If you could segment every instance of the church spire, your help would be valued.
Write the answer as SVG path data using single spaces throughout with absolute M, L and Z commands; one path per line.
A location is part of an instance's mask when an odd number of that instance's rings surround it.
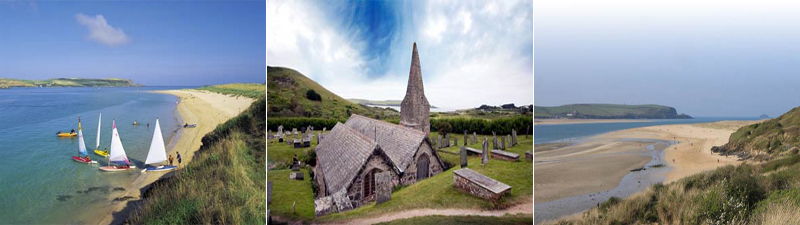
M 401 104 L 401 125 L 421 130 L 427 133 L 430 131 L 430 125 L 429 114 L 430 106 L 424 94 L 424 89 L 421 69 L 416 42 L 413 45 L 411 65 L 410 70 L 406 94 Z

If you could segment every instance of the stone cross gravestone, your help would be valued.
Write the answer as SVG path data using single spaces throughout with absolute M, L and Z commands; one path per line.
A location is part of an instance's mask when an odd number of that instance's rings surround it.
M 387 171 L 388 172 L 383 172 L 376 174 L 375 180 L 376 200 L 376 205 L 390 200 L 391 198 L 392 190 L 391 173 Z
M 485 136 L 482 145 L 482 159 L 481 161 L 483 165 L 487 164 L 488 162 L 488 156 L 489 152 L 488 147 L 489 147 L 488 140 Z
M 278 129 L 278 133 L 281 134 L 283 134 L 283 126 L 281 125 L 279 125 Z
M 467 167 L 468 163 L 467 153 L 466 151 L 466 147 L 464 146 L 462 146 L 460 151 L 461 161 L 461 167 L 463 168 Z

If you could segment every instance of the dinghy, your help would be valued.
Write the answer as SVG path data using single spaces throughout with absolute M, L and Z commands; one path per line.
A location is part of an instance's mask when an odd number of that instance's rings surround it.
M 177 168 L 176 166 L 167 165 L 163 165 L 157 166 L 155 164 L 166 162 L 167 158 L 165 146 L 161 132 L 159 120 L 157 118 L 155 125 L 155 129 L 153 137 L 149 151 L 146 159 L 145 164 L 150 165 L 145 169 L 141 172 L 156 172 L 173 170 Z
M 98 128 L 96 142 L 96 147 L 94 151 L 97 154 L 106 157 L 108 157 L 108 151 L 101 150 L 99 149 L 100 139 L 100 133 L 101 127 L 102 115 L 101 113 L 99 119 L 98 124 Z
M 73 137 L 77 136 L 77 133 L 57 133 L 57 136 L 60 137 Z
M 109 165 L 98 168 L 103 171 L 114 172 L 119 171 L 123 171 L 135 168 L 130 162 L 125 152 L 120 139 L 116 126 L 115 121 L 113 121 L 112 137 L 111 146 L 108 159 Z M 116 164 L 118 165 L 112 165 L 112 163 Z
M 80 117 L 79 120 L 79 127 L 78 131 L 79 145 L 79 156 L 73 156 L 72 158 L 76 161 L 83 163 L 91 164 L 93 163 L 97 163 L 96 161 L 92 161 L 88 156 L 82 133 L 81 123 L 80 122 Z

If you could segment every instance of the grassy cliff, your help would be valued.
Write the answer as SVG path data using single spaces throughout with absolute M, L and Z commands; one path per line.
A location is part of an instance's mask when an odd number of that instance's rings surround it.
M 83 78 L 58 78 L 42 80 L 28 80 L 16 79 L 0 78 L 0 88 L 21 87 L 120 87 L 143 86 L 135 83 L 130 79 L 110 78 L 99 79 Z
M 206 86 L 197 89 L 210 91 L 224 94 L 229 95 L 238 96 L 242 96 L 256 99 L 262 96 L 266 93 L 266 88 L 265 84 L 249 83 L 235 83 L 231 84 L 227 84 Z
M 265 132 L 266 128 L 265 114 L 266 110 L 266 99 L 262 96 L 246 110 L 239 115 L 220 125 L 213 131 L 202 138 L 203 145 L 197 152 L 192 161 L 184 168 L 175 172 L 174 176 L 155 182 L 149 190 L 144 193 L 142 203 L 130 215 L 126 222 L 133 224 L 262 224 L 266 222 L 266 166 L 265 162 L 266 154 Z
M 723 153 L 734 154 L 744 157 L 759 157 L 759 159 L 775 157 L 784 154 L 789 151 L 797 152 L 800 145 L 800 107 L 797 107 L 782 115 L 776 118 L 741 128 L 731 135 L 727 144 L 716 150 Z
M 390 109 L 374 107 L 368 107 L 357 104 L 347 100 L 331 92 L 312 80 L 300 73 L 292 69 L 279 67 L 268 67 L 267 82 L 267 89 L 268 117 L 310 117 L 339 119 L 343 121 L 349 118 L 349 114 L 357 114 L 380 119 L 390 118 L 395 117 L 399 118 L 399 112 Z
M 691 117 L 685 114 L 678 114 L 674 108 L 666 106 L 649 104 L 650 105 L 628 105 L 606 104 L 572 104 L 552 107 L 534 106 L 534 118 L 570 118 L 593 119 L 690 119 Z

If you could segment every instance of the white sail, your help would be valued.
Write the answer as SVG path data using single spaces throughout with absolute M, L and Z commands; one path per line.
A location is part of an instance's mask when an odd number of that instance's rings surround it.
M 165 145 L 160 127 L 159 121 L 157 118 L 155 125 L 155 129 L 153 137 L 148 154 L 146 159 L 145 164 L 153 164 L 163 162 L 167 160 Z
M 127 157 L 120 139 L 116 126 L 115 121 L 113 121 L 112 137 L 111 144 L 109 152 L 109 161 L 112 163 L 131 165 Z
M 82 132 L 81 124 L 79 118 L 79 127 L 78 131 L 79 145 L 79 151 L 81 155 L 86 156 L 88 155 L 84 140 Z
M 96 148 L 94 149 L 99 149 L 100 139 L 101 122 L 102 120 L 102 115 L 101 113 L 98 122 L 98 126 L 96 142 Z

